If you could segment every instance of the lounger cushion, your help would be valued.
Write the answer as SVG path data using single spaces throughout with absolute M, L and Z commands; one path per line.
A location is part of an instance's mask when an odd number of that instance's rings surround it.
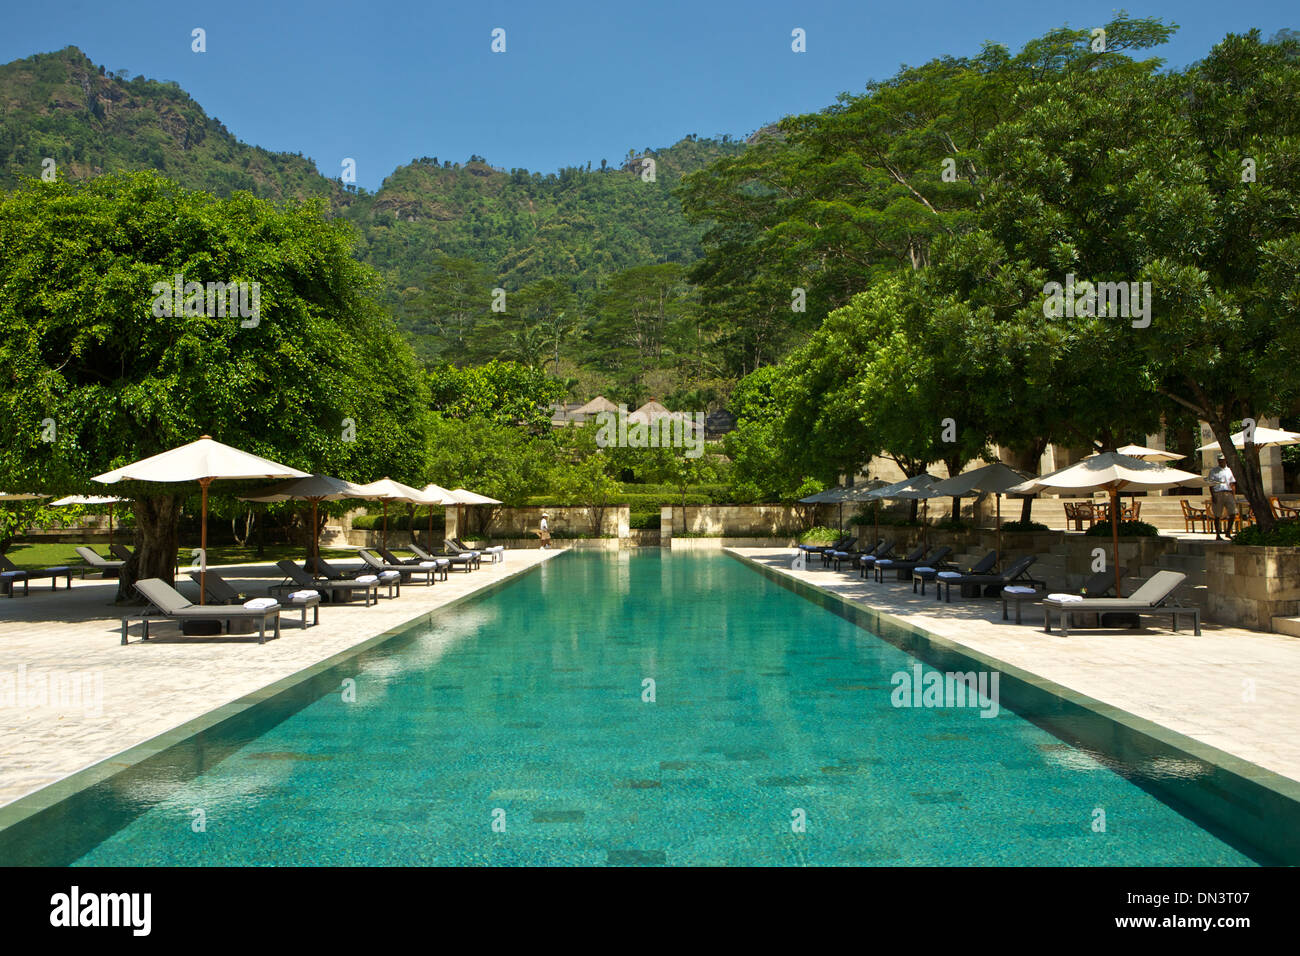
M 361 575 L 353 579 L 356 583 L 363 584 L 373 584 L 378 582 L 380 578 L 376 575 L 368 574 L 366 575 Z
M 1047 596 L 1047 600 L 1063 603 L 1077 602 L 1083 600 L 1082 596 L 1068 593 L 1052 593 Z
M 319 599 L 321 596 L 319 591 L 311 589 L 305 589 L 290 593 L 287 597 L 291 602 L 298 603 L 303 603 L 315 599 Z
M 265 598 L 255 598 L 248 601 L 244 602 L 243 607 L 252 610 L 265 610 L 276 606 L 278 603 L 275 599 L 263 597 Z

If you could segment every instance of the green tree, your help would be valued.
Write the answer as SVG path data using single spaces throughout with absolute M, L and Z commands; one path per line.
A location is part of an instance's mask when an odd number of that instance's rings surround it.
M 227 200 L 184 190 L 153 173 L 103 177 L 78 185 L 30 181 L 0 199 L 0 484 L 59 493 L 91 491 L 93 475 L 196 439 L 202 434 L 298 468 L 367 477 L 385 473 L 414 480 L 423 469 L 427 392 L 410 350 L 374 301 L 375 277 L 351 257 L 352 233 L 348 225 L 327 220 L 320 204 L 280 206 L 239 193 Z M 123 575 L 118 597 L 133 598 L 131 584 L 141 576 L 172 580 L 181 496 L 161 485 L 143 484 L 121 492 L 134 500 L 137 552 Z M 169 288 L 177 275 L 194 282 L 258 282 L 262 293 L 256 322 L 233 316 L 160 314 L 156 283 Z

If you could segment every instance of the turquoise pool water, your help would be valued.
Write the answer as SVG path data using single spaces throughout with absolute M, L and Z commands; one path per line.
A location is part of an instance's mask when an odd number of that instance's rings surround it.
M 899 708 L 891 705 L 892 676 L 917 664 L 902 651 L 726 557 L 648 554 L 564 555 L 478 601 L 466 603 L 336 670 L 324 685 L 331 688 L 191 779 L 175 770 L 122 778 L 113 795 L 126 822 L 75 862 L 92 865 L 366 864 L 975 865 L 1243 865 L 1252 861 L 1083 750 L 1071 747 L 1006 709 L 989 719 L 977 708 Z M 344 701 L 343 679 L 355 679 L 355 702 Z M 646 680 L 654 680 L 654 702 L 646 702 Z M 1106 831 L 1093 830 L 1103 810 Z

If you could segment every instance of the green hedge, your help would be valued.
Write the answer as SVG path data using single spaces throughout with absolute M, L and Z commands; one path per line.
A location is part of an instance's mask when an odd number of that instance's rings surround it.
M 410 515 L 398 515 L 390 514 L 388 518 L 388 531 L 411 531 L 413 526 L 415 531 L 427 531 L 429 524 L 429 517 L 423 514 L 415 516 L 413 521 Z M 352 527 L 357 530 L 383 530 L 383 515 L 368 515 L 359 515 L 353 519 Z M 435 533 L 440 533 L 445 530 L 445 519 L 444 515 L 434 514 L 433 519 L 433 528 Z
M 645 530 L 661 528 L 661 514 L 658 510 L 650 512 L 632 512 L 629 517 L 629 528 Z
M 1151 524 L 1140 521 L 1127 520 L 1119 522 L 1118 535 L 1122 537 L 1152 537 L 1159 536 L 1159 530 Z M 1113 534 L 1111 523 L 1107 521 L 1093 525 L 1084 532 L 1085 536 L 1101 537 L 1110 538 Z
M 1289 547 L 1300 547 L 1300 520 L 1279 521 L 1274 532 L 1263 532 L 1258 525 L 1249 526 L 1234 534 L 1231 539 L 1234 544 L 1254 546 Z
M 682 497 L 664 498 L 656 493 L 644 494 L 620 493 L 614 496 L 609 505 L 610 507 L 626 504 L 634 511 L 645 512 L 655 510 L 664 505 L 682 505 Z M 534 496 L 526 499 L 526 506 L 558 508 L 563 507 L 583 507 L 579 505 L 565 505 L 548 496 Z M 711 503 L 707 496 L 702 494 L 691 493 L 686 496 L 686 506 L 705 506 Z

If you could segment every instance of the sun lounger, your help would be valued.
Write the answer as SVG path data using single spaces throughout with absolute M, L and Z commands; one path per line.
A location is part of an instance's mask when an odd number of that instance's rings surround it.
M 132 557 L 133 553 L 129 548 L 124 545 L 115 543 L 110 545 L 109 549 L 111 553 L 124 562 L 128 561 Z
M 1078 594 L 1065 594 L 1061 596 L 1072 602 L 1077 597 L 1103 597 L 1114 587 L 1114 574 L 1109 571 L 1095 573 L 1085 582 Z M 1016 611 L 1015 624 L 1021 624 L 1021 604 L 1038 596 L 1037 588 L 1010 586 L 1002 590 L 1002 620 L 1008 620 L 1008 604 L 1014 602 Z M 1070 626 L 1077 626 L 1074 615 L 1070 613 Z M 1055 596 L 1048 593 L 1047 598 Z
M 89 547 L 81 546 L 74 549 L 78 555 L 85 561 L 88 566 L 87 570 L 99 570 L 104 578 L 114 578 L 119 576 L 121 567 L 126 563 L 122 560 L 112 560 L 106 559 Z
M 949 578 L 966 574 L 986 574 L 992 571 L 998 559 L 998 552 L 992 551 L 987 553 L 974 565 L 964 571 L 957 571 L 954 565 L 947 568 L 941 567 L 928 567 L 921 565 L 913 569 L 913 593 L 917 591 L 918 581 L 921 586 L 921 593 L 924 594 L 926 581 L 936 581 L 935 600 L 941 600 L 942 589 L 938 586 L 942 576 Z
M 391 564 L 383 560 L 379 555 L 368 549 L 359 549 L 359 554 L 374 573 L 384 580 L 386 576 L 397 575 L 400 583 L 410 583 L 415 574 L 421 574 L 425 576 L 426 584 L 430 586 L 434 584 L 435 567 L 424 567 L 413 564 Z
M 60 578 L 66 578 L 67 588 L 71 588 L 73 569 L 69 566 L 53 566 L 38 570 L 27 570 L 20 569 L 6 556 L 0 553 L 0 571 L 8 572 L 17 575 L 23 575 L 23 580 L 29 582 L 34 579 L 51 578 L 52 590 L 57 590 L 57 583 Z M 12 588 L 10 596 L 12 597 Z
M 842 536 L 831 544 L 825 545 L 801 544 L 797 545 L 798 550 L 803 551 L 810 555 L 816 554 L 819 555 L 828 550 L 834 550 L 847 548 L 851 544 L 854 539 L 852 536 Z
M 1084 612 L 1171 615 L 1173 631 L 1178 632 L 1178 615 L 1192 615 L 1195 635 L 1201 634 L 1199 608 L 1183 606 L 1170 602 L 1174 592 L 1186 579 L 1186 574 L 1162 569 L 1156 573 L 1127 598 L 1104 597 L 1073 600 L 1051 597 L 1044 599 L 1045 632 L 1051 633 L 1052 612 L 1058 613 L 1061 636 L 1069 636 L 1069 615 Z
M 875 566 L 876 577 L 877 581 L 883 580 L 883 573 L 887 570 L 892 570 L 896 572 L 896 580 L 905 581 L 911 580 L 914 569 L 918 567 L 928 567 L 939 571 L 945 564 L 945 560 L 952 550 L 948 545 L 934 548 L 925 558 L 906 559 L 889 563 L 877 562 Z
M 477 550 L 483 555 L 488 557 L 493 563 L 504 560 L 504 555 L 507 548 L 503 545 L 490 546 L 476 549 L 472 549 L 467 546 L 458 538 L 447 539 L 463 552 L 466 551 Z
M 250 599 L 251 595 L 238 592 L 215 570 L 207 570 L 205 575 L 198 572 L 189 572 L 189 577 L 196 583 L 205 589 L 206 599 L 213 603 L 223 605 L 243 604 Z M 319 605 L 321 601 L 321 594 L 316 589 L 301 589 L 288 594 L 282 601 L 285 605 L 301 609 L 301 625 L 304 629 L 319 623 Z M 314 611 L 312 625 L 307 624 L 307 612 L 309 608 Z
M 274 621 L 274 638 L 280 637 L 280 614 L 281 606 L 278 602 L 264 608 L 253 608 L 218 605 L 195 605 L 161 579 L 150 578 L 137 581 L 134 586 L 149 603 L 144 611 L 127 614 L 122 617 L 121 644 L 127 644 L 129 623 L 133 620 L 140 620 L 143 624 L 142 640 L 149 640 L 149 624 L 151 620 L 166 620 L 181 624 L 187 621 L 216 621 L 224 624 L 228 632 L 233 620 L 250 619 L 259 623 L 259 643 L 265 643 L 267 621 Z
M 468 559 L 473 568 L 481 567 L 482 552 L 476 550 L 463 548 L 458 545 L 451 539 L 444 539 L 444 548 L 447 557 L 455 563 L 456 556 L 463 557 Z
M 873 556 L 883 543 L 885 539 L 878 539 L 871 547 L 864 549 L 858 549 L 850 547 L 827 552 L 836 571 L 841 570 L 841 566 L 846 563 L 850 564 L 864 556 Z
M 328 601 L 335 602 L 343 594 L 343 601 L 350 600 L 355 593 L 361 592 L 367 607 L 378 602 L 379 579 L 361 581 L 351 578 L 335 578 L 315 577 L 289 560 L 277 561 L 277 566 L 286 576 L 285 581 L 269 588 L 268 592 L 304 590 L 316 590 L 322 593 Z
M 15 595 L 17 586 L 21 583 L 24 589 L 24 596 L 29 596 L 30 592 L 29 580 L 26 571 L 16 570 L 18 571 L 0 571 L 0 588 L 7 593 L 11 600 Z
M 960 574 L 953 572 L 940 572 L 937 579 L 937 584 L 942 585 L 945 592 L 945 601 L 951 602 L 951 589 L 953 585 L 969 585 L 976 589 L 977 596 L 981 588 L 997 587 L 999 594 L 1002 588 L 1013 585 L 1022 585 L 1045 588 L 1046 584 L 1031 577 L 1027 574 L 1028 569 L 1036 560 L 1036 555 L 1027 555 L 1012 563 L 1002 573 L 972 573 Z
M 876 561 L 889 558 L 894 549 L 894 540 L 886 539 L 873 553 L 860 557 L 859 562 L 860 577 L 865 579 L 871 572 Z
M 872 568 L 875 574 L 875 579 L 880 582 L 883 571 L 900 562 L 907 563 L 911 566 L 925 554 L 925 546 L 919 546 L 901 559 L 889 557 L 878 557 L 872 564 Z

